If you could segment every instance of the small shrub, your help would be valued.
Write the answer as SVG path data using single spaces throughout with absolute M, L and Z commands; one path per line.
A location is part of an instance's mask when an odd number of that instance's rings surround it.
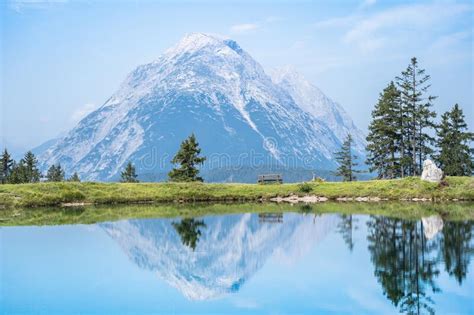
M 440 181 L 438 185 L 438 187 L 442 188 L 444 187 L 448 187 L 449 185 L 449 183 L 444 179 Z
M 312 191 L 312 186 L 310 184 L 305 182 L 306 183 L 303 183 L 299 184 L 298 188 L 299 192 L 306 193 L 308 193 Z

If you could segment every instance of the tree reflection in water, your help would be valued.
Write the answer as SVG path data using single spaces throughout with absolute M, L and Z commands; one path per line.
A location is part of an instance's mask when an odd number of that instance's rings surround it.
M 368 249 L 375 269 L 374 273 L 377 279 L 382 286 L 384 294 L 402 313 L 411 314 L 434 314 L 434 302 L 430 295 L 440 291 L 435 281 L 439 273 L 440 264 L 444 261 L 445 268 L 449 275 L 454 276 L 460 284 L 466 276 L 470 260 L 474 253 L 473 240 L 473 222 L 445 222 L 442 232 L 429 241 L 425 235 L 423 221 L 407 221 L 399 219 L 383 217 L 372 217 L 368 224 Z
M 182 241 L 183 245 L 190 247 L 194 251 L 201 235 L 200 227 L 205 228 L 206 226 L 203 220 L 196 220 L 193 218 L 186 218 L 182 219 L 180 223 L 174 222 L 172 224 L 175 229 L 180 236 Z
M 368 223 L 368 247 L 375 270 L 374 274 L 383 288 L 384 293 L 401 312 L 409 314 L 434 313 L 433 301 L 429 294 L 439 292 L 435 279 L 439 273 L 436 253 L 437 246 L 436 242 L 426 240 L 423 229 L 423 223 L 383 217 L 373 217 Z
M 469 264 L 471 258 L 474 254 L 473 234 L 474 222 L 472 221 L 457 221 L 455 222 L 446 222 L 442 231 L 443 237 L 441 241 L 441 250 L 443 257 L 446 272 L 452 277 L 453 275 L 460 285 L 466 277 Z
M 354 248 L 353 233 L 354 230 L 357 230 L 356 224 L 357 220 L 351 215 L 342 214 L 341 216 L 340 214 L 340 222 L 338 225 L 338 231 L 341 235 L 349 250 L 352 252 L 353 248 Z

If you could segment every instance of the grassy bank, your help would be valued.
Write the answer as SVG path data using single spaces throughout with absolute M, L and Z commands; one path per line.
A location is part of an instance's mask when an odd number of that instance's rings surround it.
M 313 195 L 325 197 L 331 200 L 343 197 L 353 198 L 360 197 L 376 197 L 392 200 L 399 200 L 417 198 L 425 198 L 438 201 L 455 199 L 462 200 L 474 200 L 474 178 L 466 177 L 447 177 L 445 186 L 422 181 L 417 178 L 408 178 L 396 180 L 349 182 L 314 182 L 308 183 L 310 191 L 301 189 L 301 184 L 264 185 L 250 184 L 218 184 L 196 183 L 77 183 L 71 182 L 6 185 L 0 185 L 0 207 L 5 208 L 26 207 L 57 206 L 66 203 L 105 204 L 159 202 L 172 202 L 181 201 L 185 202 L 202 201 L 247 201 L 268 200 L 273 197 L 294 195 Z
M 374 203 L 352 203 L 327 202 L 309 205 L 297 205 L 270 203 L 255 203 L 207 204 L 203 203 L 193 204 L 122 205 L 109 206 L 109 205 L 66 208 L 13 208 L 0 211 L 0 226 L 35 226 L 73 224 L 89 224 L 130 219 L 168 218 L 189 217 L 199 217 L 215 215 L 226 215 L 246 213 L 278 213 L 287 212 L 300 213 L 316 217 L 322 214 L 333 213 L 349 215 L 355 214 L 378 215 L 403 219 L 415 220 L 432 215 L 439 215 L 445 220 L 474 220 L 474 204 L 465 202 L 451 203 L 430 203 L 396 202 Z

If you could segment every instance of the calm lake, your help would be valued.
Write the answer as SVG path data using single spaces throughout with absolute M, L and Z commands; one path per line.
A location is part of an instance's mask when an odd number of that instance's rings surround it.
M 474 221 L 462 219 L 450 220 L 434 215 L 405 219 L 375 215 L 356 215 L 332 213 L 315 213 L 287 206 L 290 212 L 246 213 L 193 217 L 128 219 L 88 224 L 75 224 L 48 226 L 5 226 L 0 228 L 1 264 L 1 308 L 4 313 L 39 314 L 185 314 L 189 313 L 216 314 L 230 313 L 237 314 L 287 313 L 310 314 L 396 314 L 401 313 L 474 314 Z

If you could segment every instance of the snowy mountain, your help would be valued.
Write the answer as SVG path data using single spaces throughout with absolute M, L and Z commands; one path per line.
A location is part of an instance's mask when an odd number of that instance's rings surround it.
M 204 34 L 197 33 L 188 35 L 153 62 L 138 67 L 128 75 L 117 91 L 99 108 L 86 117 L 62 139 L 56 142 L 39 156 L 42 171 L 53 164 L 60 163 L 68 173 L 78 172 L 81 178 L 89 180 L 110 180 L 117 177 L 126 162 L 131 161 L 136 165 L 139 176 L 167 171 L 171 166 L 170 161 L 183 139 L 194 131 L 202 148 L 202 153 L 208 157 L 206 167 L 210 169 L 234 166 L 277 165 L 326 169 L 334 167 L 333 152 L 339 148 L 345 130 L 358 132 L 340 107 L 320 93 L 318 99 L 315 95 L 316 88 L 296 88 L 297 81 L 287 80 L 285 76 L 274 82 L 257 62 L 234 41 Z M 324 121 L 328 117 L 333 117 L 332 121 Z
M 155 272 L 159 277 L 191 300 L 204 300 L 217 298 L 236 291 L 272 257 L 284 264 L 292 264 L 300 258 L 318 243 L 337 225 L 338 215 L 306 216 L 295 214 L 284 214 L 282 223 L 274 223 L 262 222 L 257 214 L 247 214 L 207 217 L 203 219 L 205 226 L 200 228 L 201 236 L 194 250 L 183 244 L 172 223 L 178 223 L 180 219 L 159 219 L 133 220 L 99 224 L 107 234 L 116 241 L 129 258 L 141 268 Z

